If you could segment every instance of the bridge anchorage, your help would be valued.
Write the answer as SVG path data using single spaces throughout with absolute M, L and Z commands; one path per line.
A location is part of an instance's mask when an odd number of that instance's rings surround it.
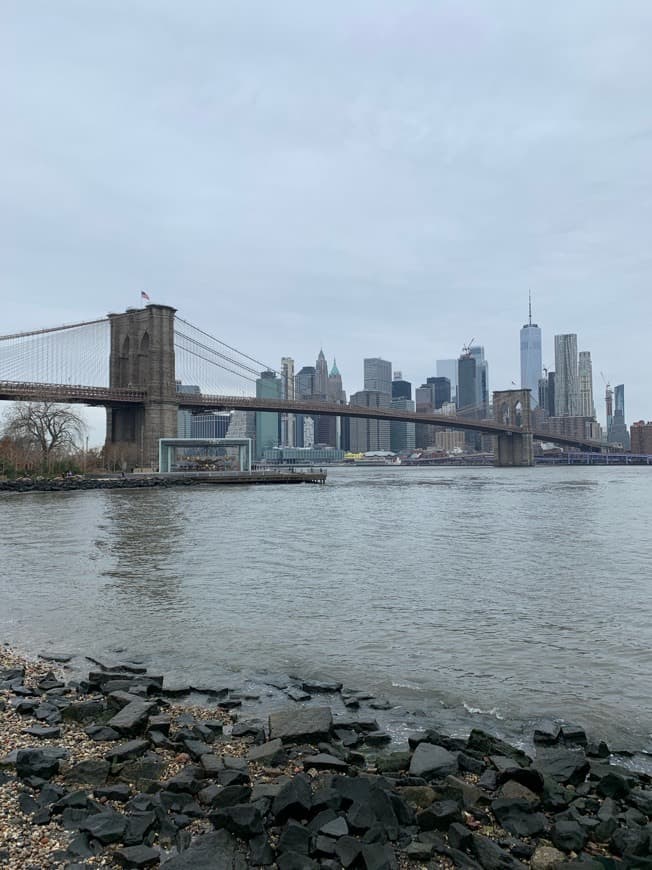
M 144 308 L 132 309 L 92 321 L 0 337 L 0 401 L 47 401 L 105 406 L 107 415 L 106 450 L 114 459 L 130 466 L 157 468 L 159 439 L 177 437 L 179 409 L 197 412 L 213 410 L 254 411 L 409 422 L 492 435 L 495 440 L 495 465 L 499 467 L 526 467 L 534 465 L 533 438 L 600 452 L 601 444 L 592 441 L 550 434 L 545 428 L 533 428 L 529 390 L 496 391 L 493 395 L 494 419 L 482 419 L 460 416 L 446 416 L 307 400 L 296 401 L 265 397 L 218 395 L 203 392 L 177 392 L 177 366 L 184 368 L 191 359 L 193 368 L 189 384 L 206 385 L 215 366 L 252 384 L 266 365 L 177 317 L 175 307 L 150 303 Z

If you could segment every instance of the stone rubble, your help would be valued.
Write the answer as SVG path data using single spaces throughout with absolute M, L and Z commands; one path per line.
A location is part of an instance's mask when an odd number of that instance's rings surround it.
M 292 707 L 270 713 L 267 723 L 239 714 L 237 693 L 223 687 L 202 689 L 212 695 L 210 707 L 181 706 L 171 700 L 189 692 L 177 687 L 166 691 L 163 679 L 136 662 L 98 663 L 85 680 L 64 680 L 65 654 L 53 654 L 35 663 L 0 647 L 0 866 L 6 870 L 107 867 L 212 870 L 255 867 L 301 870 L 424 868 L 583 870 L 652 868 L 652 782 L 649 776 L 610 763 L 608 746 L 589 743 L 582 728 L 542 729 L 535 734 L 536 758 L 483 731 L 475 730 L 464 741 L 430 730 L 411 736 L 407 751 L 393 751 L 373 718 L 356 714 L 356 704 L 371 697 L 346 691 L 338 682 L 307 680 L 282 686 Z M 340 693 L 348 714 L 334 720 L 329 705 L 301 707 L 301 697 Z

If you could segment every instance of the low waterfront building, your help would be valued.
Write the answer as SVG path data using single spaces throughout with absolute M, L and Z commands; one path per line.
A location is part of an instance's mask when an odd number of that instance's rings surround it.
M 642 420 L 632 424 L 630 428 L 631 442 L 631 452 L 634 454 L 643 454 L 652 455 L 652 421 L 645 422 Z
M 264 460 L 269 463 L 287 465 L 320 465 L 342 461 L 345 455 L 343 450 L 326 446 L 317 446 L 301 448 L 279 447 L 265 450 L 263 454 Z

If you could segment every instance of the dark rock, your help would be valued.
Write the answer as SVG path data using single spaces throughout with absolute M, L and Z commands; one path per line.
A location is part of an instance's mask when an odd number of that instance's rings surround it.
M 579 752 L 563 749 L 547 749 L 538 753 L 533 766 L 545 776 L 550 777 L 559 783 L 568 784 L 577 786 L 585 780 L 590 768 L 589 764 L 583 752 Z
M 411 753 L 404 751 L 398 751 L 380 755 L 376 760 L 376 768 L 381 773 L 394 773 L 408 770 L 411 759 Z
M 280 870 L 319 870 L 319 864 L 307 856 L 294 852 L 285 852 L 277 858 L 277 865 Z
M 95 700 L 85 700 L 87 701 L 72 702 L 60 712 L 64 720 L 82 722 L 99 718 L 106 708 L 103 701 Z
M 211 814 L 210 819 L 214 826 L 219 829 L 223 828 L 241 838 L 247 840 L 263 833 L 263 822 L 261 814 L 258 808 L 249 804 L 241 804 L 223 808 Z
M 336 839 L 349 834 L 348 826 L 346 820 L 340 816 L 333 820 L 326 823 L 320 827 L 320 832 L 326 836 Z
M 417 815 L 417 824 L 421 830 L 446 830 L 453 822 L 461 822 L 461 815 L 459 806 L 455 801 L 449 800 L 435 801 L 427 808 Z
M 588 742 L 587 735 L 582 727 L 571 725 L 564 725 L 561 729 L 561 738 L 566 745 L 571 745 L 586 746 Z
M 129 704 L 136 701 L 142 701 L 142 698 L 125 690 L 117 689 L 108 694 L 106 701 L 107 701 L 107 706 L 111 709 L 120 710 Z
M 167 870 L 222 870 L 246 870 L 247 865 L 244 856 L 239 850 L 236 842 L 230 834 L 224 829 L 195 837 L 188 848 L 180 854 L 162 862 L 161 867 Z
M 125 706 L 112 718 L 108 721 L 107 725 L 120 733 L 120 734 L 127 735 L 137 734 L 144 729 L 149 715 L 154 708 L 154 704 L 146 701 L 139 700 L 131 702 Z
M 124 782 L 131 783 L 138 789 L 148 788 L 159 780 L 166 765 L 165 761 L 155 753 L 149 752 L 142 756 L 126 762 L 117 770 L 117 778 Z
M 232 727 L 232 737 L 253 737 L 255 740 L 264 734 L 264 723 L 259 720 L 255 719 L 253 720 L 241 720 L 235 723 Z
M 335 856 L 335 850 L 336 840 L 324 835 L 316 835 L 314 845 L 313 854 L 320 856 Z M 339 862 L 335 862 L 335 867 L 339 868 Z
M 305 855 L 309 855 L 311 848 L 311 830 L 295 821 L 290 821 L 283 830 L 279 839 L 278 847 L 280 852 L 293 852 Z
M 364 867 L 368 870 L 394 870 L 397 866 L 394 850 L 390 846 L 379 843 L 363 844 L 362 851 L 362 858 Z
M 318 693 L 339 693 L 342 689 L 342 683 L 337 681 L 304 680 L 302 683 L 302 687 L 303 691 L 313 694 Z
M 614 849 L 619 855 L 640 857 L 649 854 L 650 836 L 649 832 L 644 828 L 620 828 L 614 832 L 611 842 Z
M 370 805 L 378 822 L 387 838 L 393 841 L 397 839 L 399 835 L 399 826 L 397 817 L 389 795 L 383 790 L 377 787 L 373 787 L 370 792 Z
M 566 821 L 562 820 L 556 822 L 552 827 L 550 836 L 552 841 L 555 846 L 565 852 L 580 851 L 584 846 L 587 839 L 587 835 L 582 825 L 575 821 Z
M 330 788 L 322 788 L 315 792 L 312 799 L 312 811 L 316 813 L 328 808 L 335 810 L 340 810 L 342 802 L 342 796 L 336 789 Z
M 248 785 L 250 782 L 250 778 L 246 770 L 236 769 L 226 769 L 219 772 L 217 777 L 219 784 L 223 786 L 242 785 Z
M 465 851 L 471 848 L 473 840 L 471 832 L 464 824 L 457 822 L 453 822 L 448 829 L 448 842 L 452 848 Z
M 31 815 L 39 810 L 39 805 L 33 797 L 26 792 L 21 792 L 18 797 L 18 802 L 21 812 Z
M 279 738 L 284 742 L 318 741 L 328 737 L 332 724 L 332 715 L 329 707 L 314 707 L 312 708 L 286 710 L 273 712 L 269 716 L 269 733 L 271 739 Z
M 362 851 L 362 844 L 355 838 L 349 836 L 340 838 L 337 842 L 335 848 L 336 853 L 343 867 L 348 868 L 354 865 Z
M 303 763 L 304 770 L 308 770 L 312 768 L 319 770 L 333 770 L 341 772 L 348 772 L 348 764 L 340 759 L 325 753 L 321 753 L 317 755 L 304 758 Z
M 647 815 L 652 817 L 652 789 L 648 789 L 636 788 L 631 791 L 628 797 L 628 802 L 636 807 Z
M 191 685 L 191 690 L 196 693 L 206 695 L 213 698 L 226 698 L 230 691 L 230 687 L 219 686 L 207 687 L 199 685 Z
M 631 790 L 628 780 L 624 777 L 616 773 L 609 773 L 598 782 L 596 790 L 599 795 L 603 797 L 609 797 L 617 799 L 623 798 L 629 794 Z
M 487 769 L 480 777 L 478 781 L 478 786 L 488 791 L 495 791 L 498 786 L 498 774 L 496 770 Z
M 199 792 L 198 797 L 199 801 L 204 804 L 216 808 L 222 808 L 244 803 L 250 800 L 252 793 L 251 787 L 247 785 L 234 785 L 224 787 L 218 784 L 212 784 Z
M 191 739 L 184 739 L 182 742 L 188 753 L 194 760 L 199 761 L 203 755 L 206 755 L 210 753 L 210 745 L 203 741 Z
M 481 789 L 473 784 L 452 775 L 448 775 L 444 782 L 445 786 L 442 797 L 451 798 L 466 807 L 470 807 L 488 803 L 488 798 L 485 792 Z
M 519 799 L 525 801 L 529 806 L 532 811 L 538 809 L 541 803 L 539 796 L 525 786 L 513 780 L 509 780 L 498 790 L 498 798 Z
M 590 740 L 585 749 L 587 757 L 605 759 L 609 758 L 611 752 L 608 745 L 605 741 L 594 742 Z
M 201 769 L 194 765 L 188 765 L 183 768 L 174 776 L 162 783 L 163 786 L 166 790 L 174 792 L 187 792 L 193 795 L 198 793 L 202 788 L 204 784 Z
M 171 717 L 166 714 L 149 715 L 147 726 L 147 731 L 158 731 L 165 735 L 169 735 L 171 726 Z
M 65 775 L 65 781 L 72 783 L 79 783 L 91 785 L 102 785 L 106 782 L 110 769 L 110 764 L 107 760 L 92 759 L 80 762 L 72 767 Z
M 499 786 L 509 781 L 513 781 L 519 783 L 524 786 L 532 792 L 540 795 L 543 790 L 544 779 L 540 771 L 533 767 L 527 767 L 511 766 L 498 773 L 497 781 Z
M 503 828 L 516 836 L 524 836 L 529 837 L 542 832 L 546 826 L 546 817 L 541 813 L 532 812 L 532 806 L 528 801 L 518 798 L 500 798 L 492 802 L 492 811 Z
M 517 868 L 525 870 L 525 865 L 518 861 L 489 838 L 475 833 L 472 837 L 473 850 L 481 866 L 487 870 L 517 870 Z
M 427 743 L 420 743 L 413 754 L 409 769 L 410 775 L 422 777 L 428 780 L 443 777 L 458 771 L 458 763 L 456 755 L 439 746 Z
M 338 729 L 349 729 L 359 733 L 366 733 L 378 731 L 379 727 L 377 720 L 373 718 L 365 718 L 358 717 L 354 718 L 338 718 L 336 725 Z
M 374 732 L 365 735 L 364 742 L 369 746 L 382 746 L 391 743 L 391 735 L 384 732 Z
M 487 765 L 481 760 L 464 752 L 458 752 L 458 763 L 461 771 L 471 773 L 480 776 L 486 771 Z
M 149 748 L 149 743 L 145 740 L 132 740 L 114 747 L 106 754 L 105 758 L 112 764 L 121 764 L 131 759 L 136 758 L 144 754 Z
M 434 853 L 434 848 L 432 844 L 417 841 L 413 841 L 407 846 L 404 851 L 407 858 L 411 861 L 424 862 L 428 862 Z
M 298 819 L 306 818 L 312 806 L 312 799 L 310 783 L 305 774 L 298 774 L 283 786 L 273 801 L 272 812 L 278 822 L 283 822 L 291 818 Z
M 84 859 L 93 857 L 101 852 L 102 848 L 100 843 L 91 839 L 87 833 L 80 833 L 71 840 L 64 856 L 72 858 L 80 858 Z
M 201 757 L 200 762 L 201 767 L 204 771 L 206 776 L 211 777 L 217 776 L 218 772 L 224 769 L 224 763 L 222 758 L 211 753 Z
M 275 861 L 275 855 L 266 833 L 253 837 L 249 841 L 249 849 L 250 847 L 249 862 L 249 866 L 269 866 Z
M 157 819 L 156 814 L 152 811 L 147 812 L 137 813 L 127 815 L 127 822 L 125 832 L 123 836 L 123 841 L 125 845 L 136 845 L 142 843 L 145 839 L 148 833 L 155 827 Z
M 45 780 L 49 779 L 58 773 L 59 765 L 59 758 L 48 752 L 38 749 L 19 749 L 16 755 L 16 771 L 19 777 L 23 779 L 30 777 L 36 777 Z
M 128 785 L 124 784 L 114 784 L 101 787 L 98 787 L 93 790 L 94 797 L 98 799 L 104 799 L 117 802 L 126 802 L 131 797 L 131 791 Z
M 363 832 L 367 830 L 373 825 L 376 820 L 375 815 L 368 803 L 354 803 L 347 812 L 346 820 L 353 831 L 358 832 Z
M 467 749 L 480 753 L 483 756 L 504 756 L 512 759 L 523 766 L 530 766 L 531 760 L 528 755 L 521 750 L 479 729 L 473 729 L 467 741 Z
M 41 739 L 55 739 L 61 737 L 61 729 L 56 726 L 33 726 L 23 729 L 23 732 L 31 736 Z
M 248 760 L 263 765 L 269 765 L 273 766 L 283 762 L 287 757 L 281 740 L 278 738 L 252 747 L 249 751 Z
M 118 850 L 113 853 L 113 858 L 121 867 L 130 868 L 142 868 L 160 864 L 160 854 L 159 850 L 142 844 L 139 845 L 129 846 Z
M 120 738 L 119 733 L 113 729 L 106 726 L 96 725 L 91 725 L 84 729 L 87 735 L 93 740 L 97 742 L 109 742 L 117 740 Z
M 126 825 L 126 818 L 119 813 L 111 812 L 103 812 L 92 815 L 80 826 L 80 830 L 88 832 L 95 839 L 104 845 L 106 845 L 120 841 L 125 831 Z

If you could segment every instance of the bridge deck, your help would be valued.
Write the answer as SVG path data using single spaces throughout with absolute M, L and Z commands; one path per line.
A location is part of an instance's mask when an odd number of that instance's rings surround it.
M 471 419 L 459 416 L 434 415 L 384 408 L 368 408 L 363 406 L 343 405 L 313 401 L 296 401 L 271 398 L 174 393 L 169 400 L 181 408 L 197 411 L 229 410 L 258 411 L 384 420 L 398 422 L 407 422 L 493 435 L 510 434 L 519 435 L 525 431 L 519 427 L 502 424 L 493 420 Z M 138 388 L 124 389 L 78 385 L 31 383 L 0 381 L 0 401 L 47 401 L 63 403 L 75 403 L 106 407 L 142 405 L 146 400 L 148 391 Z M 535 439 L 600 452 L 604 446 L 599 442 L 552 434 L 543 430 L 535 430 L 531 433 Z

